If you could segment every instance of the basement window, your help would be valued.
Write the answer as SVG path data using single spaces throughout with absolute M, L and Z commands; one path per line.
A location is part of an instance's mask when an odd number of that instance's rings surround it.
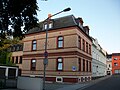
M 63 82 L 63 78 L 61 77 L 56 77 L 56 82 Z

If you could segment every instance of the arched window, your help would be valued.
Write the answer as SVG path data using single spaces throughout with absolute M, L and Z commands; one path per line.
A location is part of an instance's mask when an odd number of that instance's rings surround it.
M 36 61 L 37 60 L 33 59 L 31 61 L 31 70 L 36 70 Z
M 32 50 L 36 50 L 37 48 L 37 42 L 38 41 L 34 40 L 32 42 Z
M 59 48 L 63 48 L 64 43 L 63 36 L 59 36 L 57 40 L 57 47 Z
M 57 71 L 62 71 L 63 69 L 63 58 L 59 57 L 58 59 L 57 57 Z

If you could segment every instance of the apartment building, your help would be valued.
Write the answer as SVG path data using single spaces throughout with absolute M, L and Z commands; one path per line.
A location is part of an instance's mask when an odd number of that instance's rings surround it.
M 108 54 L 110 55 L 107 55 L 107 75 L 112 75 L 112 54 Z
M 92 46 L 92 77 L 93 79 L 101 77 L 106 75 L 106 62 L 107 58 L 106 57 L 106 53 L 102 48 L 98 42 L 98 40 L 93 38 L 91 39 L 93 40 L 92 43 L 93 41 Z
M 23 44 L 22 43 L 20 44 L 15 44 L 9 47 L 9 51 L 12 52 L 11 58 L 11 62 L 17 66 L 19 67 L 19 75 L 21 75 L 22 66 L 22 62 L 23 52 Z
M 112 74 L 120 74 L 120 53 L 112 53 Z
M 92 60 L 91 49 L 92 44 L 92 40 L 90 36 L 89 35 L 89 27 L 87 26 L 83 26 L 83 22 L 82 18 L 76 18 L 72 15 L 68 15 L 70 16 L 59 17 L 61 18 L 50 19 L 49 23 L 48 38 L 47 46 L 48 58 L 48 64 L 46 68 L 46 79 L 47 81 L 60 82 L 82 82 L 91 80 L 92 72 L 91 64 Z M 27 76 L 38 76 L 43 77 L 43 65 L 44 53 L 46 34 L 45 32 L 47 28 L 47 22 L 40 22 L 39 25 L 40 26 L 33 29 L 32 29 L 26 34 L 24 39 L 23 40 L 23 48 L 22 75 Z

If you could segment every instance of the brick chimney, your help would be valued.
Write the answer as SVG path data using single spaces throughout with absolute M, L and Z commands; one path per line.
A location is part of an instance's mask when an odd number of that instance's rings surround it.
M 52 15 L 50 13 L 49 15 L 48 13 L 48 17 L 50 20 Z
M 89 26 L 85 26 L 83 27 L 85 32 L 85 33 L 89 35 L 89 29 L 90 31 Z

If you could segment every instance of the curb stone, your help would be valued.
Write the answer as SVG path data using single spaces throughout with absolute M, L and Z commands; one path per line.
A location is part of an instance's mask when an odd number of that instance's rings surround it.
M 112 76 L 105 76 L 105 77 L 94 80 L 90 81 L 89 83 L 82 87 L 75 90 L 82 90 L 96 84 L 99 82 L 100 82 L 111 77 Z

